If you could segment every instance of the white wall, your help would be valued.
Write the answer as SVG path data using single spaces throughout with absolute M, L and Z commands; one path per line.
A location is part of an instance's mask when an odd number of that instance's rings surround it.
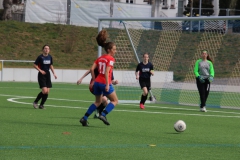
M 3 68 L 3 69 L 0 73 L 0 80 L 5 81 L 9 81 L 28 82 L 37 82 L 37 76 L 38 72 L 36 69 L 16 68 Z M 52 81 L 53 82 L 59 82 L 76 83 L 87 70 L 75 70 L 59 69 L 55 69 L 56 75 L 59 77 L 55 80 L 52 74 L 51 73 Z M 120 84 L 123 83 L 134 81 L 136 81 L 135 76 L 135 71 L 120 71 L 114 70 L 114 76 L 115 80 L 118 80 Z M 154 83 L 155 82 L 172 82 L 173 80 L 173 72 L 165 72 L 155 71 L 155 75 L 151 77 L 153 78 L 150 80 Z M 89 83 L 91 78 L 91 77 L 90 73 L 87 77 L 86 76 L 82 82 L 83 83 Z
M 60 23 L 65 24 L 67 21 L 67 0 L 27 0 L 26 5 L 25 22 L 36 23 Z M 71 10 L 70 24 L 75 25 L 90 27 L 98 27 L 98 17 L 110 17 L 110 3 L 106 1 L 92 1 L 80 0 L 76 1 L 72 0 L 71 3 L 71 7 L 70 12 Z M 141 18 L 151 17 L 151 5 L 141 5 L 133 4 L 119 3 L 115 2 L 113 9 L 113 17 L 129 17 L 143 17 Z M 116 22 L 116 25 L 119 26 L 119 22 Z M 109 27 L 109 22 L 108 25 Z
M 0 84 L 2 79 L 2 81 L 30 82 L 37 82 L 37 77 L 38 71 L 35 69 L 29 69 L 23 68 L 25 69 L 17 68 L 3 68 L 3 70 L 0 70 Z M 173 82 L 173 72 L 168 72 L 154 71 L 155 75 L 151 77 L 152 87 L 155 88 L 169 88 L 178 89 L 195 90 L 196 88 L 196 84 L 194 83 L 171 83 L 169 82 Z M 52 82 L 76 83 L 87 70 L 75 70 L 59 69 L 55 69 L 56 75 L 57 73 L 58 79 L 57 77 L 56 81 L 51 73 Z M 114 70 L 114 78 L 119 81 L 119 85 L 132 86 L 137 86 L 140 85 L 136 82 L 135 75 L 135 71 L 120 71 Z M 235 92 L 240 92 L 240 86 L 239 86 L 217 85 L 213 84 L 211 90 L 214 91 Z M 90 73 L 88 76 L 83 79 L 82 83 L 85 84 L 89 84 L 91 77 Z

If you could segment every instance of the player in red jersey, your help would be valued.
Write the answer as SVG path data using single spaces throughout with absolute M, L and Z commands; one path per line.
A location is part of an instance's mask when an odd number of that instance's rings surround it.
M 101 113 L 107 105 L 108 104 L 108 100 L 106 96 L 103 96 L 102 98 L 102 102 L 100 106 L 97 108 L 96 113 L 94 116 L 94 118 L 98 118 Z M 77 81 L 77 85 L 81 84 L 83 79 L 90 73 L 91 73 L 91 70 L 87 70 L 89 71 L 86 71 L 82 77 Z M 114 80 L 114 77 L 112 73 L 112 83 L 113 85 L 117 85 L 118 84 L 118 80 Z M 94 72 L 95 78 L 97 77 L 99 73 L 98 72 L 98 68 L 95 68 Z M 93 85 L 92 87 L 90 86 L 89 85 L 89 89 L 92 94 L 94 94 L 93 91 Z M 91 84 L 93 80 L 92 79 L 91 77 L 90 84 Z
M 116 51 L 116 45 L 112 42 L 106 42 L 107 36 L 108 38 L 107 31 L 105 30 L 101 30 L 96 38 L 98 45 L 103 47 L 106 52 L 106 54 L 104 54 L 97 59 L 94 63 L 91 68 L 91 72 L 93 83 L 90 84 L 90 87 L 93 86 L 93 92 L 95 96 L 95 102 L 91 105 L 90 106 L 84 116 L 80 119 L 80 123 L 84 126 L 88 126 L 87 120 L 90 115 L 94 112 L 94 110 L 98 108 L 102 102 L 102 98 L 105 94 L 110 101 L 103 112 L 99 115 L 99 119 L 103 121 L 105 125 L 110 125 L 110 124 L 107 120 L 106 115 L 110 113 L 118 103 L 118 98 L 114 89 L 112 85 L 112 73 L 113 67 L 115 60 L 113 56 L 115 55 Z M 99 75 L 95 78 L 95 76 L 94 72 L 95 68 L 98 68 Z

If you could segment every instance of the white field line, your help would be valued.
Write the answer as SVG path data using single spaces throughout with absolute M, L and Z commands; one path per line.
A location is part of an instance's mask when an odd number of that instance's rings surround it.
M 240 118 L 240 116 L 236 116 L 218 115 L 210 115 L 205 113 L 203 114 L 196 114 L 178 113 L 173 113 L 153 111 L 135 110 L 120 110 L 117 106 L 114 110 L 114 111 L 123 112 L 141 113 L 158 114 L 166 114 L 171 115 L 169 114 L 176 115 L 195 116 L 215 117 L 234 118 Z M 15 98 L 9 98 L 7 99 L 9 102 L 32 105 L 32 103 L 23 102 L 17 101 L 20 99 L 29 99 L 29 98 L 33 99 L 36 97 L 18 96 L 10 95 L 6 95 L 0 94 L 0 96 L 13 97 Z M 195 109 L 179 108 L 166 107 L 156 106 L 145 106 L 148 108 L 158 108 L 160 109 L 165 108 L 163 109 L 178 110 L 195 111 L 199 108 Z M 78 107 L 68 106 L 50 105 L 44 105 L 50 107 L 62 108 L 66 108 L 83 109 L 88 109 L 85 107 Z M 76 100 L 63 99 L 51 98 L 47 98 L 49 99 L 63 101 L 70 101 L 77 102 L 75 101 L 86 103 L 90 103 L 94 101 Z M 227 114 L 240 114 L 240 113 L 236 112 L 230 112 L 218 111 L 208 110 L 208 112 L 222 113 Z M 120 104 L 122 105 L 135 106 L 138 108 L 138 105 L 134 104 Z
M 79 89 L 65 88 L 53 88 L 50 90 L 59 90 L 57 89 L 64 90 L 81 90 L 85 91 L 86 90 L 90 90 L 88 89 Z M 14 87 L 14 88 L 14 89 L 18 89 L 31 90 L 42 90 L 36 87 L 34 88 L 30 88 L 18 87 Z M 0 87 L 2 89 L 12 89 L 13 87 L 4 87 Z

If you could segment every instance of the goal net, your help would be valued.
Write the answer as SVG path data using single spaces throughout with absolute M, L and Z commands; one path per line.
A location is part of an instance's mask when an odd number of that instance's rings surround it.
M 149 94 L 150 100 L 154 99 L 159 103 L 182 104 L 184 105 L 199 106 L 200 100 L 198 91 L 196 85 L 196 79 L 193 71 L 196 60 L 201 58 L 202 50 L 207 50 L 213 61 L 215 72 L 215 76 L 214 80 L 211 84 L 210 93 L 207 102 L 207 107 L 240 108 L 240 54 L 238 53 L 240 40 L 240 34 L 239 30 L 240 26 L 240 16 L 233 17 L 228 16 L 224 17 L 187 17 L 165 18 L 147 18 L 143 19 L 139 18 L 99 18 L 99 30 L 106 29 L 109 34 L 109 40 L 115 42 L 118 51 L 115 55 L 114 76 L 119 78 L 121 83 L 115 87 L 118 96 L 121 102 L 130 102 L 139 103 L 142 92 L 138 82 L 135 77 L 135 70 L 137 65 L 142 59 L 143 54 L 147 52 L 150 56 L 150 62 L 154 64 L 155 75 L 151 77 L 151 94 Z M 103 52 L 99 48 L 99 55 Z

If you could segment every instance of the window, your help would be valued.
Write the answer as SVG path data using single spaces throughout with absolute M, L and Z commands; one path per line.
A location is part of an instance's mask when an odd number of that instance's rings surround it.
M 126 3 L 133 3 L 133 0 L 126 0 Z
M 171 9 L 175 9 L 175 0 L 171 0 L 170 10 Z
M 163 0 L 162 2 L 163 6 L 162 4 L 162 9 L 168 9 L 168 7 L 167 0 Z

